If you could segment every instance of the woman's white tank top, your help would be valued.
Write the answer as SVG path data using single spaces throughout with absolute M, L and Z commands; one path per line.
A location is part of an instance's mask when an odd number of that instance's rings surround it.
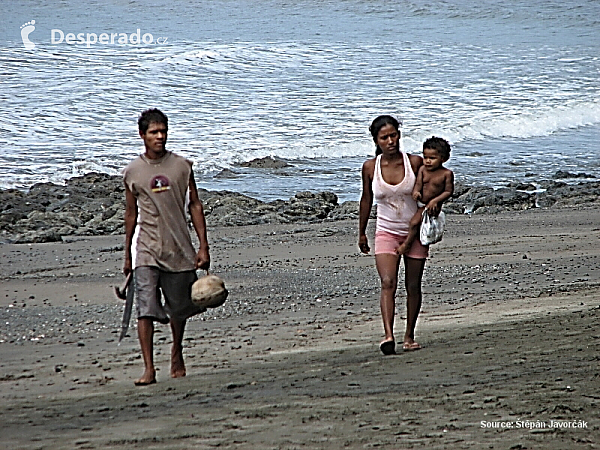
M 372 187 L 377 209 L 376 231 L 383 231 L 398 235 L 404 235 L 408 234 L 410 220 L 417 211 L 417 204 L 412 197 L 412 191 L 416 181 L 416 177 L 412 169 L 408 155 L 401 151 L 404 164 L 404 178 L 401 183 L 394 185 L 389 184 L 384 181 L 381 171 L 381 155 L 377 156 L 376 160 Z

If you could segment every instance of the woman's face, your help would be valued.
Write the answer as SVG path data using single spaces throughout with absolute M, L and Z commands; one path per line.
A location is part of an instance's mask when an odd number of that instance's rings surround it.
M 383 153 L 390 154 L 396 153 L 399 149 L 399 145 L 400 133 L 392 124 L 386 124 L 378 131 L 376 143 L 383 152 Z

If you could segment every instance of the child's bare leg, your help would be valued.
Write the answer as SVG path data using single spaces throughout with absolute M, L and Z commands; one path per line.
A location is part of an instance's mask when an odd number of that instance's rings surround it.
M 419 226 L 414 227 L 411 225 L 409 232 L 405 240 L 402 244 L 396 248 L 396 253 L 399 255 L 403 255 L 408 252 L 412 245 L 419 231 Z
M 411 219 L 409 226 L 409 231 L 407 236 L 405 240 L 401 245 L 396 248 L 396 254 L 402 255 L 409 251 L 414 241 L 419 233 L 422 220 L 422 214 L 425 207 L 420 207 Z

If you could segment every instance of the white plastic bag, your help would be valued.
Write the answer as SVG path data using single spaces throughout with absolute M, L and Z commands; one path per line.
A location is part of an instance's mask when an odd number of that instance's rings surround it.
M 437 217 L 432 217 L 428 214 L 427 209 L 423 209 L 422 220 L 420 231 L 420 241 L 422 245 L 430 245 L 439 242 L 442 238 L 445 226 L 445 213 L 441 211 Z

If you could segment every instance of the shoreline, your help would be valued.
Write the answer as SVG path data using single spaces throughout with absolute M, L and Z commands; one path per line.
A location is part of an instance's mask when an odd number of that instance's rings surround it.
M 356 221 L 208 227 L 214 273 L 223 277 L 231 294 L 224 306 L 195 317 L 188 324 L 184 350 L 189 376 L 178 380 L 168 379 L 169 327 L 157 325 L 155 340 L 158 384 L 136 389 L 132 382 L 143 370 L 133 322 L 123 344 L 117 346 L 123 304 L 113 295 L 113 286 L 120 284 L 123 236 L 76 236 L 54 243 L 1 245 L 0 346 L 0 441 L 8 448 L 212 448 L 363 448 L 376 445 L 382 448 L 513 447 L 590 449 L 598 434 L 596 373 L 600 317 L 600 249 L 595 244 L 600 236 L 600 205 L 552 208 L 477 215 L 448 214 L 447 233 L 439 244 L 432 246 L 423 281 L 424 301 L 415 336 L 424 349 L 391 357 L 382 357 L 377 346 L 383 334 L 378 304 L 378 280 L 372 256 L 360 255 L 356 246 Z M 504 430 L 480 427 L 480 421 L 587 421 L 588 429 Z M 398 290 L 396 335 L 403 333 L 403 289 Z M 367 231 L 372 238 L 373 220 Z

